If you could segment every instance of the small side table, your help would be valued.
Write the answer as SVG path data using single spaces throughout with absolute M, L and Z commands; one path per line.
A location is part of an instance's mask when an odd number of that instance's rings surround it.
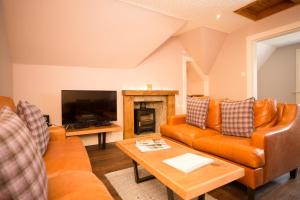
M 97 134 L 98 136 L 98 148 L 101 149 L 105 149 L 106 147 L 106 133 L 111 132 L 115 132 L 122 131 L 122 129 L 119 125 L 115 124 L 112 124 L 107 126 L 93 127 L 78 129 L 70 129 L 66 130 L 66 135 L 67 137 L 74 136 L 89 135 L 93 134 Z

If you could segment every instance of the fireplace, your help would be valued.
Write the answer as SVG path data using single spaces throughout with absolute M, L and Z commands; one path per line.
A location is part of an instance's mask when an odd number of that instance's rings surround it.
M 155 132 L 156 119 L 155 116 L 155 109 L 153 108 L 148 108 L 140 106 L 140 108 L 136 109 L 134 109 L 134 130 L 135 134 L 140 134 L 146 132 Z
M 146 111 L 149 112 L 154 112 L 152 116 L 147 113 L 147 115 L 142 117 L 144 121 L 143 125 L 149 125 L 152 118 L 155 120 L 155 129 L 150 130 L 148 131 L 159 132 L 161 124 L 165 124 L 167 122 L 167 118 L 171 116 L 175 115 L 175 97 L 178 93 L 178 91 L 168 90 L 122 90 L 123 98 L 123 129 L 124 139 L 136 137 L 135 136 L 136 129 L 135 124 L 135 119 L 134 115 L 136 115 L 136 109 L 143 110 L 143 108 L 152 109 L 152 111 Z M 141 103 L 144 104 L 141 109 Z

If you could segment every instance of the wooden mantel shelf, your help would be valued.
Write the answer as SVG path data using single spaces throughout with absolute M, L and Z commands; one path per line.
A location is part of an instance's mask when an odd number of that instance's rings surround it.
M 172 96 L 177 95 L 179 94 L 178 90 L 122 90 L 122 95 L 125 96 Z

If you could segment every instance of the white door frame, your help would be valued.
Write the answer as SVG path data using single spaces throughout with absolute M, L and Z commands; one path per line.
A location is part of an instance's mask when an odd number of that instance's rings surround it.
M 247 37 L 246 41 L 247 43 L 246 45 L 247 51 L 247 97 L 253 97 L 257 98 L 257 63 L 256 46 L 256 42 L 258 42 L 262 40 L 268 39 L 282 35 L 293 32 L 300 31 L 300 21 L 298 21 L 293 23 L 275 28 L 264 32 L 253 35 Z
M 209 96 L 209 77 L 202 72 L 195 61 L 194 61 L 192 57 L 187 56 L 183 56 L 182 61 L 182 81 L 183 79 L 182 86 L 183 91 L 182 98 L 182 113 L 186 113 L 186 106 L 187 88 L 187 68 L 188 62 L 192 62 L 194 66 L 198 66 L 195 69 L 195 70 L 203 82 L 204 86 L 204 94 L 205 96 Z
M 296 49 L 296 92 L 295 90 L 296 102 L 298 104 L 300 104 L 300 49 Z

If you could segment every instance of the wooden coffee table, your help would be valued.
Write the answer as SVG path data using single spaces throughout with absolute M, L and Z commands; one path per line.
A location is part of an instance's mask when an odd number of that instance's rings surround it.
M 134 168 L 135 180 L 138 183 L 154 178 L 156 178 L 167 187 L 168 199 L 174 199 L 173 191 L 174 192 L 184 199 L 191 199 L 197 197 L 200 199 L 204 199 L 204 195 L 208 192 L 236 180 L 244 176 L 244 169 L 232 164 L 219 159 L 214 158 L 206 154 L 190 148 L 182 144 L 170 140 L 166 138 L 162 138 L 172 147 L 169 149 L 150 152 L 140 152 L 135 145 L 136 138 L 132 138 L 117 142 L 116 145 L 120 149 L 132 159 Z M 214 159 L 214 163 L 203 167 L 186 174 L 162 162 L 163 160 L 184 154 L 185 153 L 192 153 L 212 158 Z M 139 177 L 137 165 L 139 164 L 153 176 Z M 151 134 L 142 138 L 156 138 L 161 136 L 158 134 Z

